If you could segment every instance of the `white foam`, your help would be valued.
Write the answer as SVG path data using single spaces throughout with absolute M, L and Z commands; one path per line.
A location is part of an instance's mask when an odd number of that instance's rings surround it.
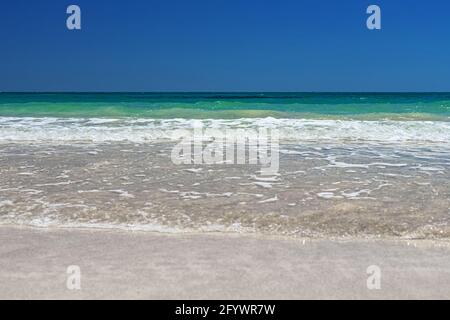
M 258 177 L 254 175 L 250 177 L 252 178 L 251 179 L 262 182 L 275 182 L 279 181 L 279 178 L 277 176 L 269 177 Z
M 272 188 L 272 184 L 267 182 L 253 182 L 252 184 L 262 188 L 268 189 Z
M 191 173 L 198 173 L 202 171 L 204 169 L 202 168 L 191 168 L 189 169 L 185 169 L 183 170 Z
M 316 195 L 320 198 L 321 198 L 329 200 L 330 199 L 341 199 L 344 197 L 340 196 L 336 196 L 333 192 L 321 192 Z
M 258 202 L 262 204 L 266 203 L 270 203 L 275 202 L 279 200 L 277 196 L 275 196 L 275 197 L 260 201 Z
M 234 129 L 249 129 L 268 128 L 277 129 L 281 140 L 308 141 L 347 141 L 351 142 L 366 141 L 391 142 L 436 142 L 448 144 L 450 140 L 450 122 L 438 121 L 395 121 L 391 120 L 377 121 L 323 120 L 301 119 L 277 119 L 271 118 L 226 120 L 222 119 L 208 119 L 204 120 L 188 119 L 134 119 L 128 118 L 120 119 L 34 118 L 26 117 L 22 118 L 6 117 L 0 117 L 0 142 L 30 141 L 39 142 L 63 142 L 82 141 L 95 142 L 118 141 L 128 141 L 140 143 L 163 139 L 171 139 L 175 129 L 191 130 L 195 128 Z
M 135 198 L 135 196 L 131 194 L 124 190 L 120 190 L 121 189 L 117 190 L 108 190 L 113 193 L 119 194 L 120 197 L 129 198 Z
M 3 200 L 5 201 L 0 201 L 0 207 L 9 206 L 13 206 L 14 204 L 12 201 L 8 200 Z

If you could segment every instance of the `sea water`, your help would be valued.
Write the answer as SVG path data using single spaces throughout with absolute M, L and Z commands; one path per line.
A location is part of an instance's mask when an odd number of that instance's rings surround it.
M 67 227 L 117 228 L 167 232 L 245 232 L 297 236 L 448 238 L 450 214 L 450 94 L 440 93 L 121 93 L 63 93 L 39 94 L 1 93 L 0 100 L 0 224 Z M 222 130 L 270 128 L 279 132 L 280 169 L 278 174 L 268 177 L 261 177 L 259 167 L 233 164 L 215 165 L 175 165 L 170 156 L 176 142 L 171 138 L 174 130 L 200 128 Z

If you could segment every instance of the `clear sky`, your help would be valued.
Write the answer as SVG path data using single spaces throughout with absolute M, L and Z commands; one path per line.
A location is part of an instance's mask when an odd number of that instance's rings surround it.
M 70 0 L 7 0 L 0 3 L 0 91 L 450 91 L 450 0 L 377 0 L 372 1 L 350 0 L 140 0 Z M 82 13 L 82 30 L 70 31 L 66 28 L 66 7 L 71 4 L 80 5 Z M 382 29 L 373 31 L 366 29 L 366 9 L 371 4 L 378 4 L 382 11 Z

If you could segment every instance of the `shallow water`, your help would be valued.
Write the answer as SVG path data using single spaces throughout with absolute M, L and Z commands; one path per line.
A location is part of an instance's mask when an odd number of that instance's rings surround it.
M 18 143 L 2 144 L 0 150 L 0 223 L 42 226 L 57 226 L 131 229 L 167 232 L 195 232 L 199 231 L 246 232 L 292 236 L 331 237 L 393 237 L 416 238 L 450 238 L 450 202 L 450 150 L 443 145 L 421 146 L 402 144 L 392 145 L 351 143 L 341 144 L 319 143 L 285 143 L 280 146 L 280 170 L 278 175 L 261 176 L 258 165 L 176 165 L 171 162 L 170 155 L 174 142 L 134 143 L 125 142 L 101 143 L 74 143 L 68 144 Z

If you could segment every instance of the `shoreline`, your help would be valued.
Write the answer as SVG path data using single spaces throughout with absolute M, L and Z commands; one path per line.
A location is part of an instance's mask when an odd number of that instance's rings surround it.
M 377 236 L 371 235 L 355 236 L 345 235 L 339 236 L 318 234 L 320 235 L 301 236 L 242 231 L 213 231 L 191 230 L 185 231 L 181 230 L 171 231 L 159 231 L 152 229 L 145 229 L 108 225 L 109 226 L 93 225 L 88 226 L 80 225 L 63 225 L 51 226 L 3 224 L 0 223 L 0 229 L 11 229 L 48 232 L 55 231 L 96 232 L 143 235 L 156 236 L 179 237 L 193 237 L 200 236 L 223 238 L 246 238 L 258 240 L 279 241 L 288 241 L 301 243 L 319 241 L 328 241 L 338 243 L 354 242 L 365 243 L 390 242 L 400 245 L 414 246 L 439 247 L 450 248 L 450 238 L 409 238 L 405 236 L 397 236 L 383 235 Z
M 450 294 L 450 250 L 447 241 L 413 240 L 370 240 L 366 239 L 340 240 L 314 239 L 291 239 L 240 234 L 168 234 L 136 231 L 35 228 L 19 226 L 0 226 L 0 299 L 407 299 L 446 299 Z M 69 265 L 79 265 L 81 270 L 81 290 L 70 291 L 66 287 L 67 275 L 66 270 Z M 381 290 L 368 290 L 366 284 L 368 275 L 366 269 L 371 265 L 378 265 L 381 270 Z

